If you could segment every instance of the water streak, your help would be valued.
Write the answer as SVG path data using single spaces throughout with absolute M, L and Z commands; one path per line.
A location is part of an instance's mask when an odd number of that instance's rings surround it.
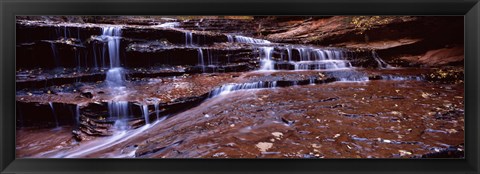
M 372 52 L 372 56 L 377 63 L 379 68 L 381 69 L 392 68 L 392 66 L 387 63 L 382 59 L 379 56 L 376 52 L 376 51 L 373 50 Z
M 150 124 L 149 114 L 148 105 L 142 105 L 142 108 L 141 108 L 143 112 L 143 114 L 145 121 L 146 124 Z
M 185 46 L 193 46 L 193 36 L 192 32 L 186 31 L 185 34 Z
M 203 54 L 203 50 L 200 48 L 197 49 L 198 55 L 198 63 L 200 67 L 201 65 L 202 71 L 203 72 L 205 72 L 205 64 Z
M 54 42 L 52 42 L 50 43 L 53 57 L 54 57 L 55 67 L 59 67 L 60 65 L 60 58 L 58 56 L 58 48 L 57 50 L 56 46 Z
M 56 126 L 57 129 L 59 126 L 58 117 L 57 116 L 52 102 L 49 102 L 49 105 L 51 109 L 52 113 Z

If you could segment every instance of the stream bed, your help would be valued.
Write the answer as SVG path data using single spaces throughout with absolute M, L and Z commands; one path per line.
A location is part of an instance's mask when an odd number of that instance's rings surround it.
M 441 81 L 436 78 L 446 76 L 442 69 L 425 67 L 406 67 L 392 66 L 372 50 L 354 50 L 338 47 L 321 47 L 310 45 L 276 43 L 263 39 L 228 33 L 188 30 L 170 24 L 145 26 L 130 25 L 60 23 L 21 20 L 16 22 L 20 33 L 34 33 L 48 35 L 44 38 L 23 38 L 17 47 L 25 52 L 17 55 L 17 146 L 16 155 L 20 158 L 396 158 L 463 157 L 464 129 L 464 90 L 463 76 L 450 81 Z M 28 62 L 34 57 L 39 63 Z

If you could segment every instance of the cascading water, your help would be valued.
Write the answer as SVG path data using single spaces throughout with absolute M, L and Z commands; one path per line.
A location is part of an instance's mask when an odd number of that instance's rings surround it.
M 123 86 L 123 84 L 125 80 L 125 76 L 122 66 L 121 68 L 120 55 L 120 43 L 121 31 L 121 27 L 113 27 L 109 26 L 103 28 L 102 38 L 103 38 L 107 39 L 108 49 L 110 64 L 110 68 L 107 73 L 106 76 L 106 81 L 108 86 L 111 87 L 116 87 Z
M 260 69 L 261 71 L 274 70 L 274 62 L 275 61 L 271 60 L 272 54 L 274 47 L 261 47 L 260 49 L 263 56 L 263 58 L 261 60 L 261 65 Z
M 55 67 L 59 67 L 60 65 L 60 60 L 58 56 L 58 49 L 56 47 L 55 43 L 53 42 L 50 43 L 51 47 L 52 53 L 54 59 Z
M 203 52 L 201 48 L 199 48 L 197 49 L 198 53 L 198 63 L 200 67 L 201 65 L 202 71 L 203 72 L 205 72 L 205 65 L 204 61 Z
M 343 50 L 336 50 L 324 49 L 316 48 L 305 47 L 301 48 L 293 48 L 298 51 L 299 55 L 298 61 L 294 60 L 291 55 L 292 54 L 289 48 L 287 48 L 288 60 L 287 64 L 293 65 L 293 70 L 320 70 L 341 69 L 348 68 L 352 67 L 351 63 L 347 60 Z
M 114 95 L 118 95 L 124 92 L 123 88 L 125 80 L 125 74 L 120 61 L 120 47 L 121 27 L 116 27 L 108 26 L 103 28 L 102 38 L 107 39 L 108 50 L 110 63 L 110 68 L 106 74 L 106 83 L 108 87 L 112 88 Z M 117 119 L 114 124 L 115 129 L 120 130 L 127 130 L 129 127 L 125 118 L 123 118 L 128 116 L 128 101 L 109 101 L 108 104 L 108 109 L 110 118 L 115 118 Z
M 157 25 L 151 27 L 169 28 L 174 28 L 178 26 L 179 25 L 181 24 L 178 22 L 167 22 Z
M 128 129 L 128 125 L 126 122 L 126 118 L 129 114 L 128 106 L 128 102 L 126 101 L 112 101 L 108 102 L 108 109 L 110 118 L 116 118 L 115 124 L 114 125 L 115 129 L 120 130 L 126 130 Z
M 106 81 L 108 86 L 111 87 L 120 87 L 124 85 L 125 80 L 124 69 L 120 67 L 116 67 L 108 70 L 106 74 Z
M 193 36 L 192 32 L 186 31 L 185 34 L 185 46 L 192 46 L 193 44 Z
M 285 49 L 287 50 L 288 60 L 290 63 L 292 60 L 292 56 L 291 49 L 292 48 L 288 47 Z
M 227 35 L 227 41 L 231 43 L 235 42 L 234 41 L 234 39 L 232 35 Z
M 157 98 L 154 103 L 154 104 L 155 113 L 158 121 L 160 113 L 159 105 L 159 101 Z
M 376 52 L 377 51 L 372 50 L 372 56 L 377 63 L 379 68 L 384 69 L 388 68 L 392 68 L 392 66 L 387 63 L 382 59 L 379 56 Z
M 235 40 L 235 42 L 240 43 L 257 44 L 270 44 L 271 42 L 267 40 L 251 38 L 252 37 L 240 36 L 236 35 L 238 36 L 234 36 Z M 228 35 L 227 36 L 228 38 Z
M 80 109 L 79 105 L 76 105 L 75 108 L 75 119 L 76 123 L 75 121 L 76 126 L 78 126 L 80 122 Z
M 210 92 L 210 98 L 220 95 L 224 95 L 234 91 L 252 89 L 269 88 L 273 88 L 277 86 L 277 82 L 276 81 L 266 82 L 261 81 L 259 82 L 246 83 L 238 84 L 230 84 L 222 85 L 221 87 L 217 88 Z
M 143 105 L 142 104 L 141 109 L 143 112 L 143 114 L 145 121 L 146 124 L 150 124 L 149 114 L 148 105 Z

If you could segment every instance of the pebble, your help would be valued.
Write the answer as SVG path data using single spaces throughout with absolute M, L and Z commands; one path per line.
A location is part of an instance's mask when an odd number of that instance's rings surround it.
M 256 146 L 261 152 L 265 152 L 272 147 L 273 147 L 273 143 L 267 142 L 260 142 L 256 144 Z
M 272 132 L 271 134 L 278 140 L 279 140 L 283 137 L 283 133 L 279 132 Z
M 335 134 L 333 138 L 338 138 L 340 135 L 341 134 Z

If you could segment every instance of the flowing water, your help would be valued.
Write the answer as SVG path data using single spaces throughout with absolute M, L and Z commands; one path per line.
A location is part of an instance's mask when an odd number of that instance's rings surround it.
M 74 140 L 65 130 L 53 130 L 60 135 L 49 144 L 30 136 L 47 134 L 42 128 L 37 131 L 20 130 L 18 152 L 21 157 L 77 158 L 82 157 L 104 157 L 115 158 L 138 157 L 256 157 L 299 158 L 322 157 L 332 158 L 341 157 L 391 157 L 405 151 L 410 153 L 408 157 L 432 152 L 450 145 L 461 144 L 463 120 L 457 114 L 463 114 L 463 93 L 461 85 L 442 84 L 436 86 L 426 81 L 426 76 L 409 69 L 395 68 L 386 62 L 374 51 L 364 59 L 371 62 L 373 68 L 366 68 L 354 63 L 358 58 L 356 51 L 342 48 L 275 43 L 262 39 L 232 34 L 224 34 L 221 48 L 202 43 L 208 36 L 195 32 L 195 40 L 192 31 L 178 29 L 178 22 L 167 22 L 150 28 L 180 33 L 176 40 L 170 40 L 174 46 L 164 46 L 160 49 L 168 55 L 169 60 L 180 60 L 186 64 L 166 64 L 132 68 L 123 61 L 127 59 L 122 34 L 128 27 L 105 25 L 99 37 L 103 44 L 92 44 L 89 54 L 75 51 L 74 58 L 78 74 L 81 67 L 106 68 L 104 83 L 96 81 L 53 95 L 42 96 L 48 103 L 55 127 L 60 127 L 58 118 L 67 118 L 59 107 L 54 108 L 53 102 L 75 104 L 75 111 L 70 110 L 75 125 L 67 129 L 86 127 L 84 118 L 102 125 L 110 125 L 113 133 L 104 137 L 91 137 L 81 141 Z M 62 62 L 55 44 L 51 44 L 52 57 L 58 69 Z M 247 63 L 247 68 L 227 71 L 220 66 Z M 237 45 L 250 49 L 250 53 L 239 53 L 239 58 L 231 58 Z M 59 36 L 65 38 L 74 36 L 80 38 L 80 34 L 73 34 L 65 27 Z M 160 57 L 135 57 L 132 61 L 155 61 Z M 182 70 L 168 75 L 156 74 L 151 72 L 162 71 L 170 73 L 175 67 Z M 36 94 L 31 93 L 20 97 L 35 100 Z M 267 151 L 258 147 L 270 143 Z M 197 71 L 188 71 L 193 66 Z
M 124 81 L 125 81 L 125 76 L 122 66 L 121 68 L 120 55 L 121 27 L 105 27 L 104 29 L 103 27 L 102 37 L 106 39 L 107 39 L 108 49 L 109 58 L 110 62 L 110 68 L 107 73 L 106 76 L 106 80 L 107 84 L 111 87 L 117 87 L 122 86 Z

